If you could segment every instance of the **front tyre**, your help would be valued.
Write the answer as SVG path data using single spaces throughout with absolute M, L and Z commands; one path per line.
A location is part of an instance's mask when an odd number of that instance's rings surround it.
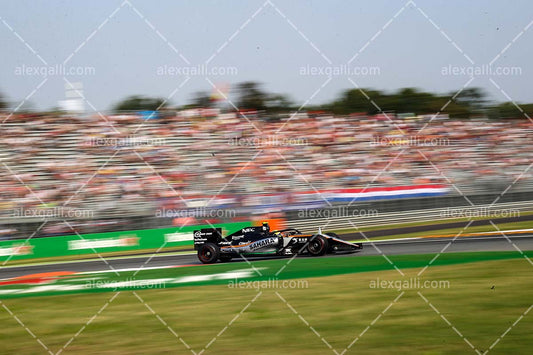
M 328 240 L 322 236 L 318 235 L 311 238 L 308 245 L 308 252 L 313 256 L 321 256 L 325 254 L 328 248 Z
M 207 264 L 215 263 L 219 258 L 220 254 L 220 248 L 216 245 L 212 243 L 207 243 L 202 245 L 198 251 L 198 258 L 202 263 Z

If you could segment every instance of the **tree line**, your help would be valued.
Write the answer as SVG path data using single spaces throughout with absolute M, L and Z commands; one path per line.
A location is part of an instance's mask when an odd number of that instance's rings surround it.
M 523 118 L 533 116 L 533 103 L 516 105 L 512 102 L 494 103 L 488 100 L 485 92 L 479 88 L 466 88 L 459 93 L 453 92 L 442 94 L 428 92 L 415 88 L 402 88 L 390 93 L 373 89 L 366 88 L 362 89 L 349 89 L 344 91 L 336 98 L 330 102 L 322 104 L 305 107 L 305 111 L 322 111 L 340 115 L 352 114 L 356 113 L 373 115 L 383 112 L 399 114 L 408 113 L 417 115 L 441 113 L 446 114 L 453 118 L 469 118 L 483 116 L 496 119 L 501 118 Z M 235 98 L 235 106 L 242 110 L 255 110 L 274 115 L 294 112 L 300 107 L 286 94 L 267 92 L 259 82 L 248 81 L 237 84 L 234 90 Z M 115 106 L 115 110 L 153 110 L 167 105 L 163 99 L 149 99 L 145 97 L 138 96 L 128 98 Z M 218 107 L 223 100 L 213 98 L 213 94 L 206 92 L 198 92 L 193 94 L 189 103 L 179 108 L 207 108 Z M 226 109 L 233 110 L 234 106 L 226 106 Z
M 403 88 L 389 93 L 374 89 L 365 88 L 345 90 L 336 98 L 329 102 L 305 107 L 305 111 L 322 111 L 340 115 L 352 114 L 356 113 L 374 115 L 384 111 L 388 113 L 397 114 L 407 113 L 417 115 L 441 113 L 446 114 L 453 118 L 469 118 L 483 116 L 496 119 L 519 118 L 533 117 L 533 103 L 525 104 L 518 104 L 511 102 L 495 103 L 488 100 L 485 92 L 479 88 L 466 88 L 458 93 L 454 92 L 439 94 L 428 92 L 415 88 Z M 242 110 L 255 110 L 263 112 L 267 115 L 277 115 L 290 113 L 299 109 L 298 105 L 286 94 L 267 92 L 259 82 L 248 81 L 236 84 L 234 91 L 235 97 L 235 106 Z M 138 95 L 129 97 L 115 104 L 112 110 L 121 111 L 158 110 L 168 108 L 169 104 L 165 99 Z M 225 101 L 220 95 L 214 95 L 208 92 L 195 92 L 187 104 L 179 107 L 179 109 L 221 107 Z M 8 104 L 0 93 L 0 109 L 7 109 Z M 223 108 L 231 111 L 236 108 L 232 105 L 227 105 Z

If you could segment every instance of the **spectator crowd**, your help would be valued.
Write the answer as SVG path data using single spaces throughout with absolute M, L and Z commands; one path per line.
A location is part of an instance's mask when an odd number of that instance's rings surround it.
M 188 117 L 176 112 L 163 115 L 157 119 L 144 120 L 135 114 L 79 117 L 60 115 L 1 115 L 0 146 L 0 217 L 11 218 L 22 211 L 25 217 L 30 217 L 41 209 L 60 208 L 71 219 L 72 209 L 91 211 L 101 216 L 117 216 L 135 213 L 153 215 L 159 208 L 191 208 L 224 200 L 233 206 L 250 205 L 249 198 L 261 194 L 284 193 L 340 188 L 363 188 L 367 186 L 398 186 L 434 183 L 453 185 L 464 193 L 486 189 L 504 189 L 514 182 L 513 188 L 527 187 L 530 172 L 533 123 L 526 120 L 493 121 L 484 119 L 429 119 L 355 115 L 336 117 L 323 114 L 300 114 L 275 120 L 253 115 L 223 114 L 213 117 Z

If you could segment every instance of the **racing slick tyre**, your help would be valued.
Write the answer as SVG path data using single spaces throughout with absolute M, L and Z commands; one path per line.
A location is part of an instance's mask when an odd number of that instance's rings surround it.
M 334 238 L 339 238 L 339 237 L 336 233 L 332 232 L 327 232 L 329 233 L 324 233 L 327 235 Z
M 318 235 L 317 236 L 310 238 L 310 240 L 307 248 L 309 253 L 313 256 L 321 256 L 325 254 L 327 252 L 328 248 L 328 240 L 322 236 Z
M 232 257 L 231 255 L 221 255 L 219 258 L 221 262 L 227 262 L 231 261 Z
M 198 251 L 198 257 L 201 262 L 205 264 L 209 264 L 214 263 L 219 259 L 220 254 L 220 250 L 218 246 L 212 243 L 207 243 L 202 245 Z

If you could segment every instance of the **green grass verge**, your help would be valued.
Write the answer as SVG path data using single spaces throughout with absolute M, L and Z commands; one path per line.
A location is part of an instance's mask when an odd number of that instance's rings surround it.
M 188 267 L 147 269 L 116 272 L 110 270 L 90 273 L 61 276 L 41 285 L 33 281 L 29 284 L 25 283 L 4 284 L 0 288 L 0 299 L 81 293 L 108 292 L 119 290 L 136 290 L 152 288 L 170 288 L 194 285 L 226 285 L 240 281 L 260 282 L 261 281 L 319 277 L 343 274 L 388 270 L 395 268 L 403 269 L 424 267 L 428 265 L 445 265 L 517 258 L 523 258 L 522 254 L 514 252 L 475 252 L 445 253 L 436 258 L 434 254 L 394 255 L 387 258 L 380 256 L 355 256 L 312 258 L 283 259 L 252 261 L 250 265 L 242 262 L 221 263 L 210 265 L 193 265 Z M 533 251 L 525 251 L 526 256 L 533 257 Z
M 224 354 L 248 354 L 252 352 L 267 354 L 291 353 L 300 354 L 321 354 L 331 352 L 326 342 L 340 353 L 352 343 L 347 353 L 377 353 L 381 354 L 400 353 L 451 354 L 474 352 L 465 339 L 480 352 L 487 350 L 505 333 L 490 352 L 497 353 L 530 353 L 533 328 L 531 312 L 515 323 L 530 307 L 533 288 L 530 264 L 524 258 L 451 264 L 456 255 L 447 260 L 447 265 L 429 267 L 421 276 L 421 280 L 449 281 L 449 287 L 438 289 L 404 289 L 405 293 L 393 288 L 371 288 L 375 280 L 397 281 L 416 276 L 421 268 L 405 269 L 403 277 L 395 270 L 388 270 L 304 279 L 309 287 L 297 289 L 263 289 L 260 295 L 256 289 L 238 289 L 220 285 L 137 291 L 123 291 L 115 297 L 115 293 L 100 293 L 14 299 L 2 301 L 1 319 L 3 328 L 0 344 L 3 353 L 41 353 L 46 351 L 40 342 L 54 353 L 65 347 L 63 353 L 146 354 L 190 353 L 184 342 L 196 352 Z M 297 259 L 297 269 L 304 270 L 310 259 Z M 393 261 L 397 263 L 414 263 L 403 256 L 396 256 Z M 312 259 L 317 264 L 330 259 Z M 482 253 L 477 253 L 479 261 L 483 259 Z

